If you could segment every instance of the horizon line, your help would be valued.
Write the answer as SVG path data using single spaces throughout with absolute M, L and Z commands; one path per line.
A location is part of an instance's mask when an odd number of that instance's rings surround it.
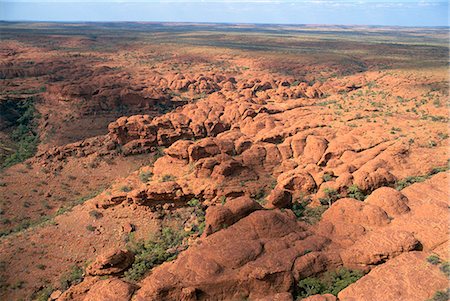
M 95 21 L 86 21 L 80 20 L 76 21 L 54 20 L 0 20 L 0 23 L 57 23 L 64 24 L 97 23 L 128 23 L 151 24 L 193 24 L 213 25 L 217 24 L 224 25 L 250 25 L 293 26 L 340 26 L 355 27 L 359 26 L 370 27 L 401 28 L 450 28 L 450 24 L 444 25 L 388 25 L 366 24 L 347 24 L 307 23 L 277 23 L 243 22 L 219 22 L 185 21 L 114 21 L 115 20 L 107 21 L 103 20 Z

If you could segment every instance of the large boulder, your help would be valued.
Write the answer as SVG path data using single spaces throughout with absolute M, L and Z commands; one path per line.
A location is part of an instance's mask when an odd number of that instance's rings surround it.
M 115 250 L 113 249 L 97 257 L 95 261 L 86 268 L 86 274 L 95 276 L 99 276 L 117 274 L 122 272 L 132 265 L 134 259 L 134 254 L 127 250 Z

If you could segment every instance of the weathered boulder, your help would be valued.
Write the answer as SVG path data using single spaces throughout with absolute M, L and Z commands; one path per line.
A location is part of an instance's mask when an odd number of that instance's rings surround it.
M 272 209 L 275 208 L 288 208 L 292 206 L 292 196 L 291 192 L 285 189 L 275 187 L 277 188 L 273 189 L 267 197 L 267 204 L 265 204 L 266 208 Z
M 132 265 L 134 258 L 134 254 L 127 250 L 115 250 L 113 249 L 97 257 L 95 261 L 86 268 L 86 274 L 95 276 L 99 276 L 117 274 L 122 272 Z
M 223 205 L 218 205 L 209 207 L 206 211 L 206 223 L 204 232 L 206 236 L 216 232 L 221 229 L 226 228 L 254 211 L 262 209 L 261 205 L 251 199 L 247 197 L 240 197 L 238 198 L 229 200 Z
M 389 216 L 394 217 L 408 212 L 411 210 L 408 206 L 408 201 L 407 197 L 400 192 L 395 189 L 387 187 L 382 187 L 372 192 L 370 196 L 365 200 L 366 203 L 378 206 L 384 210 Z

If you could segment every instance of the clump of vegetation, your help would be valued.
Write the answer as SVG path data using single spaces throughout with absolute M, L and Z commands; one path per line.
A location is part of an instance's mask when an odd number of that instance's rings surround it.
M 415 183 L 426 181 L 425 180 L 429 177 L 425 176 L 410 176 L 401 180 L 396 183 L 396 188 L 397 190 L 401 190 Z
M 449 279 L 450 277 L 450 262 L 444 262 L 440 267 L 441 272 L 443 272 Z
M 103 214 L 100 212 L 96 210 L 91 210 L 89 213 L 90 216 L 96 219 L 101 219 L 99 218 L 103 217 Z
M 398 181 L 395 185 L 396 190 L 401 190 L 415 183 L 423 182 L 424 181 L 428 179 L 435 174 L 449 170 L 449 166 L 447 165 L 448 166 L 437 167 L 432 169 L 428 174 L 416 176 L 410 176 Z
M 129 192 L 133 189 L 129 186 L 125 185 L 120 187 L 120 191 L 125 192 Z
M 162 176 L 160 180 L 160 182 L 166 182 L 175 181 L 176 179 L 177 178 L 173 175 L 169 174 L 166 174 Z
M 148 171 L 144 172 L 141 172 L 139 175 L 139 177 L 142 183 L 146 183 L 152 178 L 153 174 L 152 172 Z
M 84 272 L 82 268 L 76 265 L 75 265 L 70 268 L 72 269 L 65 274 L 64 274 L 60 280 L 60 286 L 62 290 L 66 290 L 73 285 L 77 284 L 82 282 L 84 276 Z
M 186 236 L 185 232 L 181 230 L 176 230 L 166 227 L 165 227 L 157 237 L 149 239 L 149 240 L 136 243 L 128 247 L 135 255 L 135 260 L 132 266 L 124 274 L 126 278 L 132 281 L 137 281 L 143 278 L 144 275 L 154 267 L 167 261 L 173 260 L 183 248 L 183 241 Z
M 427 300 L 428 301 L 448 301 L 450 298 L 450 289 L 445 290 L 447 291 L 436 291 L 434 295 L 431 299 Z
M 337 201 L 340 197 L 340 195 L 336 189 L 326 187 L 324 190 L 325 197 L 319 199 L 320 203 L 323 205 L 328 205 L 329 208 L 335 201 Z
M 22 162 L 31 157 L 36 153 L 39 141 L 39 137 L 37 131 L 37 125 L 36 120 L 39 116 L 34 107 L 34 98 L 29 98 L 28 100 L 16 103 L 16 108 L 19 113 L 20 111 L 20 117 L 14 120 L 11 120 L 14 129 L 11 135 L 12 140 L 16 143 L 16 150 L 6 158 L 2 165 L 3 168 Z
M 36 292 L 31 296 L 32 300 L 39 301 L 48 301 L 49 298 L 53 291 L 53 289 L 51 286 L 48 286 L 44 287 Z
M 303 279 L 298 282 L 297 288 L 297 292 L 299 299 L 308 297 L 317 294 L 332 294 L 336 296 L 342 290 L 359 279 L 364 275 L 363 272 L 356 270 L 351 270 L 344 268 L 337 269 L 339 270 L 324 273 L 321 277 L 310 277 Z
M 266 199 L 267 193 L 264 187 L 261 187 L 259 190 L 254 193 L 251 194 L 251 198 L 255 200 L 257 202 L 262 206 L 266 205 L 267 201 Z
M 96 229 L 96 227 L 90 224 L 86 226 L 86 229 L 91 232 L 95 231 Z
M 41 270 L 45 270 L 46 269 L 46 265 L 42 264 L 38 264 L 36 267 Z
M 333 178 L 331 174 L 325 173 L 322 177 L 323 181 L 326 182 L 331 181 Z
M 204 208 L 202 204 L 198 199 L 194 198 L 192 198 L 187 204 L 191 207 L 193 208 L 193 213 L 196 217 L 197 219 L 198 225 L 194 225 L 191 234 L 196 233 L 200 236 L 203 232 L 206 224 L 205 221 L 205 212 Z
M 361 190 L 360 190 L 356 184 L 354 184 L 348 187 L 348 197 L 353 198 L 358 200 L 363 201 L 366 199 L 367 195 Z
M 434 265 L 438 265 L 441 261 L 439 257 L 440 256 L 438 256 L 434 254 L 431 255 L 427 257 L 427 262 L 429 262 L 429 263 Z
M 326 206 L 310 207 L 308 206 L 310 202 L 310 200 L 303 200 L 305 201 L 295 202 L 293 203 L 292 210 L 298 219 L 306 222 L 310 224 L 314 224 L 320 221 L 322 214 L 326 211 L 327 207 Z

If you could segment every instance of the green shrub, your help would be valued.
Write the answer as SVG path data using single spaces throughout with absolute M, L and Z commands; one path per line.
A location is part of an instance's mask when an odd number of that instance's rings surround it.
M 441 261 L 439 257 L 440 256 L 438 256 L 434 254 L 433 254 L 429 256 L 428 256 L 426 260 L 431 264 L 436 265 L 440 263 Z
M 297 289 L 297 293 L 299 298 L 305 298 L 312 295 L 319 294 L 332 294 L 336 296 L 342 290 L 359 279 L 364 275 L 361 271 L 355 270 L 351 270 L 344 268 L 337 269 L 339 270 L 324 273 L 321 277 L 310 277 L 303 279 L 298 282 Z
M 162 229 L 160 235 L 155 238 L 129 246 L 129 248 L 135 255 L 135 260 L 132 266 L 124 274 L 126 278 L 132 281 L 137 281 L 143 278 L 144 275 L 154 267 L 167 261 L 173 260 L 178 254 L 182 246 L 183 241 L 186 236 L 185 232 L 181 230 L 175 230 L 167 227 Z
M 310 277 L 300 280 L 297 286 L 299 294 L 300 299 L 310 296 L 314 295 L 319 294 L 325 290 L 325 287 L 321 280 L 317 278 L 311 277 Z
M 328 205 L 329 207 L 336 201 L 340 198 L 340 196 L 336 189 L 330 188 L 325 188 L 324 190 L 325 196 L 324 198 L 320 198 L 319 200 L 322 205 Z
M 198 199 L 194 198 L 192 198 L 187 204 L 191 207 L 193 208 L 193 213 L 196 217 L 197 219 L 198 225 L 193 227 L 192 232 L 194 232 L 190 234 L 198 233 L 198 236 L 202 234 L 205 227 L 205 213 L 203 205 Z
M 200 205 L 200 201 L 198 199 L 194 198 L 192 198 L 187 204 L 191 207 L 196 207 Z
M 292 210 L 298 219 L 308 223 L 310 224 L 314 224 L 320 221 L 322 214 L 326 211 L 327 207 L 322 205 L 323 206 L 313 207 L 309 207 L 310 200 L 305 200 L 307 201 L 294 202 L 292 208 Z
M 354 184 L 348 187 L 348 197 L 356 199 L 362 201 L 368 196 L 364 194 L 362 190 L 360 190 L 356 184 Z

